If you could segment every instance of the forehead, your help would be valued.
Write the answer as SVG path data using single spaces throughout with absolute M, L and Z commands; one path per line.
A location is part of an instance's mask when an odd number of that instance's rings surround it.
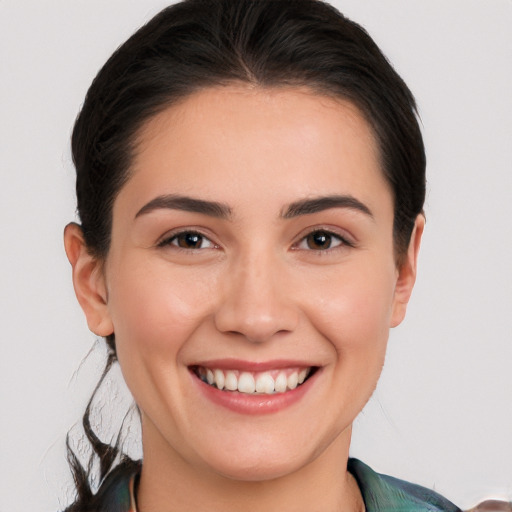
M 204 195 L 221 194 L 223 200 L 236 200 L 250 188 L 254 196 L 274 194 L 279 189 L 282 201 L 294 201 L 299 196 L 325 194 L 335 187 L 339 193 L 389 193 L 389 188 L 380 169 L 377 146 L 371 128 L 357 108 L 349 102 L 317 94 L 306 88 L 286 88 L 272 89 L 233 85 L 202 90 L 169 107 L 148 121 L 140 131 L 130 179 L 125 187 L 148 200 L 157 192 L 194 194 Z
M 182 133 L 191 132 L 200 137 L 213 121 L 217 128 L 208 132 L 208 138 L 219 140 L 229 130 L 235 130 L 240 136 L 247 135 L 254 137 L 260 128 L 267 132 L 288 131 L 292 142 L 297 142 L 299 138 L 313 143 L 318 135 L 324 136 L 327 144 L 331 139 L 340 144 L 339 135 L 344 135 L 349 131 L 366 142 L 368 151 L 376 151 L 377 147 L 371 128 L 358 108 L 350 101 L 317 93 L 308 87 L 288 87 L 270 88 L 242 84 L 220 87 L 206 88 L 183 98 L 146 122 L 138 134 L 137 155 L 140 156 L 159 139 L 174 129 Z

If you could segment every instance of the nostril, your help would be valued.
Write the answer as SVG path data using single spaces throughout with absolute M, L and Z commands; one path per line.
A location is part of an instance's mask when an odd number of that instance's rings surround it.
M 253 343 L 261 343 L 277 336 L 282 336 L 292 332 L 295 328 L 297 323 L 295 312 L 291 309 L 287 311 L 285 307 L 280 310 L 271 311 L 271 313 L 258 311 L 257 308 L 245 308 L 237 304 L 228 305 L 224 303 L 215 316 L 215 324 L 217 329 L 224 334 L 234 337 L 240 337 Z

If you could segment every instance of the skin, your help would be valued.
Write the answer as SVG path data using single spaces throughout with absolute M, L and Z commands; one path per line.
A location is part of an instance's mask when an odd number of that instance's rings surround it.
M 199 92 L 154 117 L 142 130 L 131 176 L 114 202 L 111 248 L 104 262 L 89 256 L 78 225 L 68 225 L 65 234 L 66 251 L 73 268 L 75 290 L 91 330 L 102 337 L 115 332 L 117 351 L 123 374 L 142 413 L 144 461 L 138 496 L 139 512 L 185 510 L 266 510 L 325 511 L 365 509 L 357 486 L 346 469 L 352 422 L 372 395 L 383 365 L 389 329 L 401 323 L 415 281 L 417 254 L 425 220 L 419 215 L 403 265 L 397 269 L 393 248 L 393 197 L 380 169 L 375 140 L 367 123 L 354 106 L 301 89 L 263 89 L 236 85 Z M 202 394 L 189 365 L 224 358 L 261 362 L 289 359 L 320 368 L 305 394 L 294 404 L 270 414 L 246 415 L 215 404 Z M 231 210 L 227 218 L 172 208 L 142 208 L 156 198 L 167 193 L 220 203 Z M 294 202 L 334 195 L 357 199 L 368 211 L 342 205 L 307 214 L 284 216 Z M 196 247 L 179 247 L 177 231 L 193 231 L 204 236 Z M 330 232 L 324 245 L 316 246 L 310 232 Z

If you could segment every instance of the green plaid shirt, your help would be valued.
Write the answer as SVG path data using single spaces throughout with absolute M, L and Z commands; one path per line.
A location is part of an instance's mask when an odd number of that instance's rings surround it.
M 388 476 L 379 474 L 360 461 L 352 458 L 348 462 L 348 469 L 356 479 L 363 497 L 367 512 L 462 512 L 459 508 L 438 494 L 423 487 Z M 105 480 L 98 494 L 99 501 L 101 505 L 97 512 L 137 512 L 134 490 L 140 467 L 134 469 L 131 473 L 124 471 L 114 470 Z

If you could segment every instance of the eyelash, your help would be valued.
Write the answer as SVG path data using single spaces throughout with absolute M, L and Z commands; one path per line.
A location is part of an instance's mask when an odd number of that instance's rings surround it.
M 301 250 L 315 252 L 319 254 L 329 252 L 346 247 L 354 247 L 355 244 L 340 234 L 326 228 L 314 228 L 301 237 L 297 243 L 292 247 L 296 250 Z M 329 239 L 329 246 L 326 248 L 321 248 L 301 247 L 302 244 L 308 244 L 308 238 L 316 235 L 322 235 Z
M 209 249 L 218 247 L 215 243 L 210 240 L 207 236 L 198 231 L 192 230 L 185 230 L 173 233 L 169 236 L 165 237 L 162 241 L 158 242 L 157 247 L 163 247 L 171 245 L 179 250 L 191 251 Z M 193 248 L 187 247 L 182 247 L 176 243 L 172 242 L 178 241 L 180 236 L 194 236 L 201 240 L 201 242 L 205 241 L 209 243 L 208 247 Z
M 294 244 L 292 248 L 296 250 L 310 251 L 320 253 L 324 253 L 344 247 L 354 247 L 354 243 L 349 240 L 345 237 L 328 229 L 315 228 L 301 237 L 298 242 Z M 171 234 L 157 244 L 158 247 L 172 246 L 179 250 L 191 251 L 218 248 L 217 245 L 201 232 L 194 230 L 184 230 Z M 300 247 L 303 244 L 308 244 L 308 238 L 317 235 L 322 235 L 329 241 L 329 246 L 325 248 Z M 208 242 L 208 247 L 183 247 L 179 245 L 179 237 L 183 236 L 197 237 L 199 243 Z

